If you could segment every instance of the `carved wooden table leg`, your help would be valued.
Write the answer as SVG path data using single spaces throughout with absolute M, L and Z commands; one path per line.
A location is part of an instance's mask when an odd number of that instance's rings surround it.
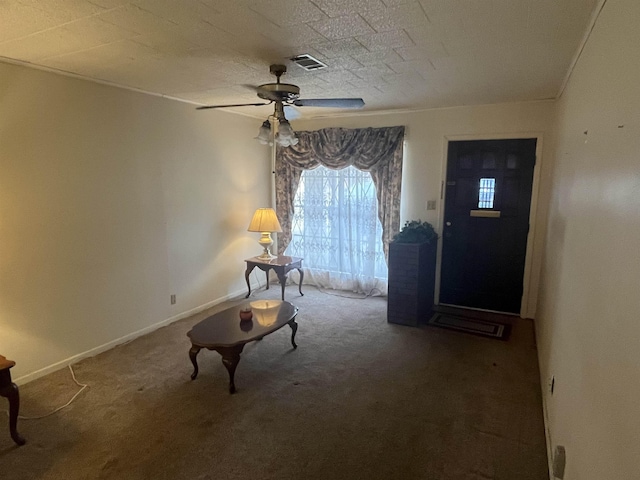
M 199 370 L 197 362 L 197 356 L 199 352 L 201 349 L 201 347 L 193 346 L 193 344 L 189 352 L 189 356 L 194 367 L 194 371 L 191 375 L 191 380 L 195 380 L 198 374 Z
M 298 325 L 294 318 L 289 322 L 288 323 L 292 330 L 291 342 L 294 349 L 297 349 L 297 345 L 295 342 L 295 337 L 298 327 Z
M 248 290 L 248 292 L 245 298 L 247 298 L 250 296 L 251 292 L 250 280 L 249 278 L 250 274 L 255 267 L 256 266 L 251 266 L 247 265 L 247 268 L 245 272 L 245 279 L 247 284 Z
M 240 360 L 241 353 L 244 347 L 244 344 L 240 344 L 232 347 L 218 347 L 214 349 L 222 356 L 222 361 L 228 372 L 229 376 L 229 390 L 230 394 L 236 393 L 236 389 L 234 381 L 235 370 Z
M 282 270 L 278 269 L 276 272 L 278 277 L 278 279 L 281 285 L 282 296 L 282 300 L 283 302 L 285 298 L 285 294 L 286 278 L 287 278 L 286 273 Z
M 19 391 L 18 386 L 14 383 L 12 383 L 8 367 L 7 369 L 0 371 L 0 396 L 7 398 L 9 402 L 9 418 L 10 434 L 15 443 L 19 445 L 24 445 L 26 442 L 24 438 L 17 432 L 17 423 L 19 411 Z
M 301 296 L 305 296 L 304 295 L 302 292 L 301 287 L 303 282 L 304 274 L 302 269 L 301 268 L 297 268 L 297 272 L 298 271 L 300 275 L 299 286 L 299 292 Z
M 10 434 L 15 443 L 19 445 L 24 445 L 26 442 L 24 438 L 17 432 L 17 422 L 19 411 L 20 400 L 19 399 L 19 390 L 16 384 L 12 383 L 5 391 L 7 397 L 10 405 Z

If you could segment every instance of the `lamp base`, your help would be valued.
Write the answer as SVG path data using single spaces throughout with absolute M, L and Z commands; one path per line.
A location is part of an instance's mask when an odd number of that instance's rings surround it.
M 260 237 L 259 244 L 263 247 L 264 251 L 258 258 L 262 260 L 271 260 L 277 257 L 270 253 L 270 248 L 273 243 L 272 237 L 270 232 L 262 232 Z
M 267 261 L 275 259 L 277 256 L 271 254 L 269 250 L 267 249 L 265 249 L 265 250 L 261 255 L 256 258 L 258 258 L 262 260 L 267 260 Z

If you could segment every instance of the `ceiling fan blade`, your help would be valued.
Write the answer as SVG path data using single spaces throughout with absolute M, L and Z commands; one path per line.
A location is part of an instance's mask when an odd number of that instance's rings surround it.
M 269 103 L 249 103 L 237 104 L 217 105 L 213 105 L 201 106 L 195 108 L 198 110 L 212 109 L 221 108 L 237 107 L 248 106 L 257 106 L 268 105 L 272 102 L 267 102 Z
M 297 110 L 297 108 L 292 105 L 285 105 L 283 106 L 285 117 L 289 120 L 294 120 L 298 118 L 300 118 L 301 114 L 299 110 Z
M 296 106 L 328 107 L 339 108 L 362 108 L 365 104 L 362 98 L 335 98 L 333 99 L 298 99 L 291 103 Z

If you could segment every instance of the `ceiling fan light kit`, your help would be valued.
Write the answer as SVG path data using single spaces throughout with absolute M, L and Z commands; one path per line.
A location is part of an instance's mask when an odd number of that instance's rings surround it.
M 293 146 L 298 145 L 299 139 L 295 135 L 295 133 L 287 120 L 284 118 L 279 121 L 279 125 L 278 132 L 275 138 L 277 144 L 284 147 Z
M 267 118 L 263 123 L 259 130 L 258 135 L 254 138 L 262 144 L 272 146 L 273 144 L 271 137 L 271 123 Z
M 360 108 L 364 107 L 364 101 L 360 98 L 307 99 L 299 99 L 300 89 L 297 85 L 280 82 L 280 77 L 286 73 L 287 69 L 285 65 L 273 64 L 270 68 L 270 73 L 276 76 L 276 82 L 264 84 L 253 88 L 261 99 L 269 101 L 266 103 L 256 103 L 197 106 L 198 110 L 247 106 L 257 106 L 274 104 L 274 113 L 268 116 L 278 120 L 279 127 L 274 139 L 278 145 L 285 147 L 298 144 L 298 140 L 284 113 L 284 107 L 305 107 L 303 106 L 338 108 Z M 273 145 L 271 138 L 271 124 L 268 118 L 260 128 L 256 140 L 265 145 Z

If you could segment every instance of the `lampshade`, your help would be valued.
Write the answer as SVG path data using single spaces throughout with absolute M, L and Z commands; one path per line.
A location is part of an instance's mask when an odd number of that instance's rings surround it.
M 258 136 L 256 138 L 261 144 L 266 145 L 272 145 L 271 138 L 270 139 L 271 131 L 271 125 L 268 119 L 262 124 L 259 130 Z
M 290 123 L 283 117 L 279 119 L 279 123 L 278 132 L 275 138 L 276 142 L 281 146 L 285 147 L 297 145 L 298 139 L 295 135 Z
M 275 212 L 272 208 L 258 208 L 254 214 L 247 231 L 254 232 L 283 232 Z
M 289 122 L 285 119 L 281 119 L 279 122 L 279 132 L 282 136 L 289 137 L 293 137 L 294 133 L 292 128 Z
M 260 208 L 256 210 L 248 228 L 248 231 L 253 232 L 260 232 L 261 236 L 259 243 L 263 248 L 263 253 L 258 258 L 265 260 L 270 260 L 274 258 L 269 249 L 273 243 L 273 239 L 271 237 L 271 232 L 282 232 L 282 230 L 275 212 L 272 208 Z
M 276 136 L 275 140 L 277 144 L 283 147 L 286 147 L 293 146 L 297 145 L 299 141 L 297 137 L 293 136 L 293 137 L 284 136 L 279 132 Z

